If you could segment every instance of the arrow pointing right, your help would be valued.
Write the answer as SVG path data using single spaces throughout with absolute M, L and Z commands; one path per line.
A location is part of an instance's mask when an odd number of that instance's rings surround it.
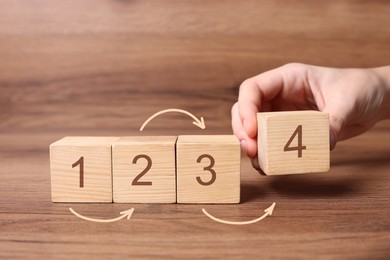
M 71 208 L 68 209 L 76 216 L 84 220 L 95 222 L 106 223 L 113 222 L 126 218 L 127 218 L 128 221 L 131 217 L 134 211 L 134 208 L 132 208 L 128 210 L 120 212 L 121 216 L 111 219 L 96 219 L 87 217 L 80 214 L 75 211 Z
M 202 118 L 201 116 L 200 119 L 199 119 L 189 112 L 185 110 L 180 109 L 176 109 L 172 108 L 174 109 L 168 109 L 162 110 L 154 114 L 147 119 L 143 124 L 140 129 L 140 131 L 144 131 L 143 130 L 150 121 L 156 117 L 162 114 L 171 112 L 182 113 L 187 115 L 193 119 L 193 124 L 198 127 L 202 129 L 205 129 L 206 127 L 203 116 Z
M 260 221 L 265 218 L 269 215 L 272 215 L 273 211 L 275 207 L 276 203 L 274 202 L 271 206 L 264 210 L 265 214 L 260 217 L 253 220 L 241 222 L 236 222 L 223 220 L 215 217 L 208 213 L 204 208 L 202 209 L 203 213 L 211 219 L 217 222 L 225 224 L 236 225 L 243 225 L 252 224 Z

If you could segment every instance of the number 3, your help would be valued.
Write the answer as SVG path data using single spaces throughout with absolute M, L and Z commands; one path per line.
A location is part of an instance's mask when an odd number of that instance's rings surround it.
M 204 166 L 204 171 L 208 171 L 210 172 L 212 176 L 209 182 L 204 182 L 199 176 L 196 178 L 199 184 L 203 185 L 204 186 L 208 186 L 214 183 L 216 179 L 216 173 L 212 168 L 215 164 L 215 160 L 212 156 L 207 154 L 202 154 L 204 155 L 199 156 L 197 160 L 197 164 L 201 162 L 203 158 L 205 158 L 209 159 L 210 163 L 209 166 L 205 167 Z

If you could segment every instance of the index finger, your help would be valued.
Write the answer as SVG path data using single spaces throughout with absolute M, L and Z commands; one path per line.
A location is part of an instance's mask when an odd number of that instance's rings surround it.
M 273 99 L 279 94 L 283 87 L 284 77 L 280 67 L 276 69 L 271 70 L 254 77 L 246 80 L 241 84 L 239 93 L 238 104 L 238 108 L 241 121 L 248 136 L 254 138 L 257 134 L 257 120 L 256 116 L 258 112 L 262 110 L 262 105 L 266 102 Z

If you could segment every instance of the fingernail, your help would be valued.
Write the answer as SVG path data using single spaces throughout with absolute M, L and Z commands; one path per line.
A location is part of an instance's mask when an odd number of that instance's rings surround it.
M 247 150 L 247 144 L 246 140 L 241 140 L 240 143 L 241 148 L 246 154 Z

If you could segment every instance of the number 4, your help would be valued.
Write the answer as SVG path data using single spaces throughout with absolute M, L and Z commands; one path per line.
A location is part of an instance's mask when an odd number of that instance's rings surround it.
M 298 156 L 299 158 L 302 157 L 302 150 L 306 150 L 306 146 L 303 146 L 302 143 L 302 125 L 298 125 L 298 126 L 290 138 L 287 143 L 284 147 L 284 151 L 298 151 Z M 290 146 L 296 135 L 298 135 L 298 146 L 292 147 L 290 147 Z

